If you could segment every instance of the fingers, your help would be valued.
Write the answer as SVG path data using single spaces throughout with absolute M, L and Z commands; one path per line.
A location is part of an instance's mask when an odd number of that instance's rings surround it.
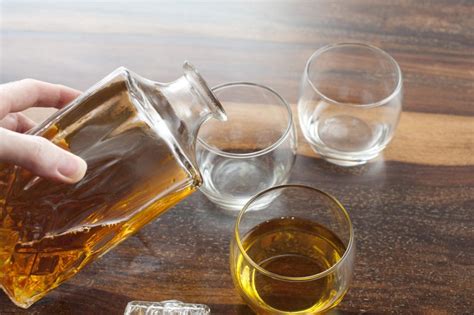
M 11 112 L 19 112 L 25 109 L 33 106 L 42 107 L 53 107 L 60 108 L 71 101 L 78 96 L 82 92 L 62 85 L 48 83 L 30 79 L 23 80 L 0 85 L 0 119 Z
M 35 126 L 35 122 L 26 116 L 20 113 L 9 113 L 11 114 L 7 114 L 4 118 L 0 120 L 0 128 L 4 128 L 9 130 L 18 132 L 23 133 L 29 130 Z
M 30 79 L 0 85 L 0 160 L 18 165 L 42 177 L 68 183 L 74 183 L 80 180 L 85 174 L 87 167 L 86 163 L 80 158 L 60 148 L 44 138 L 30 135 L 24 135 L 16 132 L 24 132 L 35 126 L 34 122 L 19 112 L 32 106 L 60 108 L 80 95 L 80 91 L 75 90 L 64 86 L 42 82 Z
M 0 160 L 18 165 L 26 169 L 39 176 L 53 180 L 68 183 L 74 183 L 82 179 L 86 171 L 87 166 L 84 160 L 60 148 L 44 138 L 36 136 L 20 134 L 12 131 L 0 128 Z

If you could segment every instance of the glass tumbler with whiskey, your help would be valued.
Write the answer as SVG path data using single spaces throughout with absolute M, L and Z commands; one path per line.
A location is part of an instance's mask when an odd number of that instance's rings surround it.
M 14 165 L 0 163 L 0 286 L 17 306 L 27 308 L 52 290 L 166 210 L 196 190 L 203 180 L 195 163 L 194 149 L 197 133 L 202 123 L 211 117 L 225 120 L 225 115 L 221 106 L 198 73 L 188 62 L 183 65 L 184 75 L 171 83 L 163 84 L 145 79 L 124 68 L 117 69 L 70 104 L 30 132 L 48 139 L 57 145 L 83 158 L 88 163 L 88 169 L 83 179 L 74 185 L 51 182 Z
M 341 204 L 331 196 L 319 190 L 310 187 L 298 185 L 283 185 L 273 187 L 258 194 L 249 201 L 240 212 L 236 222 L 230 257 L 230 267 L 235 287 L 247 304 L 258 314 L 318 314 L 335 307 L 341 301 L 348 289 L 352 274 L 355 253 L 354 234 L 349 215 Z M 273 200 L 260 210 L 259 202 L 263 197 Z M 257 206 L 260 211 L 254 211 Z

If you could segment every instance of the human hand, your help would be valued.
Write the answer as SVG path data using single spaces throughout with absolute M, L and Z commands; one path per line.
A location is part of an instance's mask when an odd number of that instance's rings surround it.
M 80 91 L 60 85 L 42 82 L 30 79 L 23 80 L 0 85 L 0 162 L 8 162 L 25 168 L 39 176 L 53 180 L 68 183 L 74 183 L 83 178 L 87 168 L 86 161 L 64 150 L 42 137 L 23 134 L 34 126 L 34 122 L 20 112 L 30 107 L 50 107 L 61 108 L 79 95 Z

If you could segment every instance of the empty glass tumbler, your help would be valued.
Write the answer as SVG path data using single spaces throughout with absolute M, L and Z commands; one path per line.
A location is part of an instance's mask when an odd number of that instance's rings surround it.
M 397 62 L 388 54 L 379 48 L 369 45 L 358 43 L 341 43 L 326 46 L 316 51 L 308 61 L 302 78 L 300 96 L 298 104 L 298 111 L 301 128 L 306 139 L 315 151 L 328 161 L 339 165 L 348 166 L 363 164 L 377 156 L 387 145 L 391 140 L 399 120 L 402 104 L 402 74 Z
M 288 179 L 295 159 L 296 149 L 296 135 L 291 110 L 287 102 L 272 89 L 258 84 L 242 82 L 234 82 L 221 85 L 212 89 L 216 96 L 226 109 L 228 120 L 224 123 L 215 123 L 209 120 L 200 128 L 196 149 L 196 157 L 203 180 L 203 184 L 200 189 L 210 200 L 226 210 L 239 210 L 255 193 L 273 186 L 285 183 Z M 264 205 L 266 201 L 262 200 L 261 204 Z

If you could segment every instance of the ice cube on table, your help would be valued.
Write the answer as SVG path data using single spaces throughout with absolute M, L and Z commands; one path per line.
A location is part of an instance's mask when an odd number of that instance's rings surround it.
M 185 303 L 175 300 L 169 300 L 160 302 L 140 301 L 132 301 L 127 304 L 124 315 L 206 315 L 210 314 L 210 310 L 208 306 L 201 304 L 191 304 Z

